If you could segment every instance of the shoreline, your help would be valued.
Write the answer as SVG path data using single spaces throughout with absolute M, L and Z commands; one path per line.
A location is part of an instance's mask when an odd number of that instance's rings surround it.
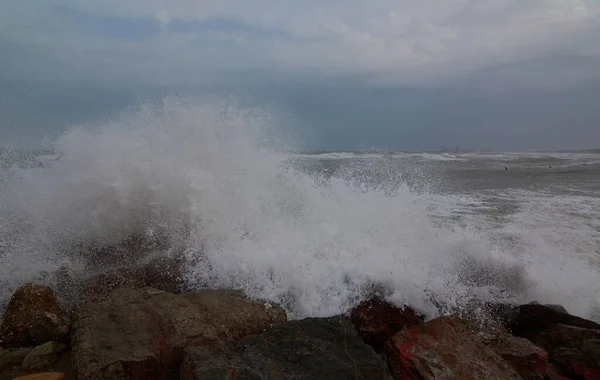
M 179 379 L 183 380 L 224 379 L 235 373 L 238 379 L 255 378 L 335 379 L 348 378 L 368 379 L 455 378 L 540 379 L 595 379 L 600 373 L 600 363 L 588 347 L 600 347 L 600 324 L 569 314 L 562 306 L 534 303 L 519 305 L 480 303 L 463 313 L 446 315 L 427 320 L 408 305 L 393 305 L 377 292 L 366 294 L 363 300 L 345 313 L 327 318 L 309 318 L 290 320 L 280 304 L 249 298 L 239 291 L 224 289 L 187 290 L 181 276 L 182 261 L 160 258 L 144 266 L 113 269 L 82 281 L 66 267 L 53 274 L 54 283 L 50 286 L 27 283 L 17 289 L 7 306 L 0 329 L 0 379 L 37 379 L 43 380 L 86 379 L 127 380 L 150 379 Z

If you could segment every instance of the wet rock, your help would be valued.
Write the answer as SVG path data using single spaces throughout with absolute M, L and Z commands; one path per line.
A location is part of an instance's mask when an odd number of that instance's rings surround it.
M 174 377 L 180 366 L 184 348 L 190 346 L 198 346 L 236 339 L 262 332 L 272 325 L 286 321 L 285 311 L 279 306 L 265 301 L 250 300 L 237 291 L 223 290 L 205 290 L 177 295 L 151 288 L 137 289 L 123 289 L 116 290 L 106 301 L 99 303 L 86 303 L 79 305 L 74 312 L 71 337 L 72 363 L 79 379 L 109 380 L 130 379 L 166 379 Z
M 28 283 L 17 289 L 8 304 L 0 329 L 0 346 L 9 348 L 39 345 L 51 340 L 56 341 L 61 341 L 65 339 L 68 333 L 68 327 L 65 314 L 52 290 L 48 287 L 32 283 Z
M 549 363 L 548 366 L 546 379 L 549 380 L 570 380 L 569 378 L 564 375 L 560 369 L 552 364 Z
M 67 349 L 66 345 L 59 342 L 48 342 L 33 349 L 24 360 L 22 364 L 23 369 L 28 370 L 41 370 L 49 368 L 59 359 L 60 354 Z
M 186 350 L 185 357 L 181 370 L 181 380 L 220 379 L 235 379 L 239 380 L 270 379 L 322 380 L 355 379 L 392 380 L 384 362 L 374 350 L 360 339 L 350 320 L 338 317 L 331 318 L 310 318 L 298 321 L 293 321 L 278 325 L 259 335 L 252 335 L 242 339 L 205 347 L 190 348 Z
M 15 378 L 14 380 L 65 380 L 66 378 L 65 374 L 64 373 L 56 372 L 45 372 L 47 373 L 42 373 L 26 375 Z
M 546 304 L 542 305 L 545 306 L 554 310 L 561 313 L 568 314 L 568 311 L 562 305 L 552 304 Z M 540 303 L 536 301 L 533 301 L 528 304 L 532 305 L 541 305 Z
M 564 325 L 556 325 L 551 329 L 539 334 L 537 338 L 537 344 L 547 350 L 550 356 L 550 361 L 555 365 L 567 376 L 574 379 L 592 379 L 600 378 L 600 330 L 580 328 Z
M 378 352 L 382 351 L 385 341 L 404 328 L 409 328 L 419 324 L 423 323 L 423 319 L 418 315 L 410 307 L 400 308 L 380 298 L 373 298 L 363 302 L 350 311 L 350 316 L 351 320 L 359 335 L 364 341 Z
M 82 301 L 96 301 L 104 299 L 115 290 L 119 288 L 128 288 L 132 289 L 149 287 L 173 293 L 177 293 L 182 289 L 183 285 L 182 263 L 180 259 L 174 258 L 161 257 L 153 260 L 144 266 L 119 268 L 93 277 L 82 284 L 81 297 Z
M 525 380 L 543 380 L 547 374 L 548 360 L 548 353 L 525 338 L 520 338 L 506 334 L 501 336 L 496 340 L 486 345 L 503 358 L 506 362 L 510 364 L 521 377 Z
M 491 349 L 503 358 L 524 379 L 544 379 L 546 375 L 548 364 L 548 353 L 525 338 L 512 336 L 504 326 L 500 322 L 489 315 L 478 315 L 474 315 L 468 316 L 457 319 L 464 324 L 470 332 L 478 337 L 487 347 Z
M 586 319 L 563 312 L 562 310 L 552 306 L 535 304 L 528 304 L 515 307 L 504 313 L 503 317 L 505 326 L 510 330 L 513 335 L 526 338 L 535 343 L 537 335 L 541 332 L 550 329 L 559 324 L 590 329 L 600 329 L 600 324 L 594 322 Z
M 385 345 L 385 354 L 392 373 L 396 379 L 434 379 L 438 380 L 453 379 L 522 379 L 519 375 L 502 357 L 486 346 L 482 340 L 468 330 L 466 326 L 453 317 L 442 317 L 400 332 L 393 336 Z
M 0 348 L 0 372 L 13 367 L 17 366 L 21 366 L 25 358 L 30 352 L 33 348 L 26 348 L 4 349 Z

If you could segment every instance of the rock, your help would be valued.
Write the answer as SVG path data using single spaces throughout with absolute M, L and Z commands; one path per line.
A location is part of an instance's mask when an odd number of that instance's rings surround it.
M 61 353 L 65 351 L 67 346 L 59 342 L 48 342 L 33 349 L 24 360 L 22 364 L 23 369 L 28 370 L 40 370 L 50 368 L 58 359 Z
M 278 325 L 259 335 L 252 335 L 242 339 L 204 347 L 187 348 L 182 366 L 180 380 L 223 379 L 249 380 L 254 379 L 336 380 L 340 379 L 385 380 L 392 379 L 383 360 L 377 355 L 373 349 L 361 340 L 348 318 L 333 317 L 331 318 L 310 318 L 298 321 L 293 321 Z
M 535 343 L 537 335 L 541 332 L 550 329 L 558 324 L 590 329 L 600 329 L 600 324 L 575 316 L 562 312 L 561 310 L 551 306 L 535 304 L 528 304 L 513 308 L 503 316 L 505 326 L 510 330 L 513 335 L 526 338 Z
M 552 304 L 544 304 L 546 305 L 542 305 L 561 313 L 569 314 L 568 313 L 568 311 L 562 305 Z M 532 305 L 541 305 L 540 303 L 536 301 L 533 301 L 528 304 Z
M 16 290 L 8 304 L 0 329 L 0 346 L 9 348 L 36 345 L 42 344 L 50 340 L 61 341 L 65 339 L 68 333 L 68 327 L 65 314 L 60 305 L 54 293 L 49 287 L 30 283 L 22 286 Z
M 537 338 L 537 344 L 547 350 L 550 356 L 550 361 L 558 367 L 563 373 L 571 378 L 581 378 L 583 379 L 600 378 L 600 330 L 587 329 L 564 325 L 559 324 L 548 330 L 539 334 Z
M 8 349 L 4 349 L 0 348 L 0 372 L 15 366 L 21 366 L 25 358 L 30 352 L 33 348 L 24 348 Z
M 538 379 L 543 380 L 547 374 L 548 360 L 548 353 L 541 348 L 536 346 L 527 339 L 516 337 L 507 334 L 502 336 L 497 340 L 488 344 L 488 347 L 502 357 L 506 362 L 510 364 L 521 377 L 525 380 L 533 380 Z
M 409 328 L 419 324 L 423 323 L 423 319 L 419 316 L 410 307 L 400 308 L 396 307 L 390 303 L 379 298 L 373 298 L 360 304 L 351 310 L 350 315 L 351 320 L 359 335 L 364 341 L 378 352 L 382 351 L 385 341 L 404 328 Z
M 35 343 L 49 342 L 54 340 L 59 341 L 64 341 L 66 338 L 69 331 L 68 327 L 65 322 L 66 318 L 64 318 L 55 314 L 44 311 L 38 311 L 35 315 L 29 327 L 29 332 L 32 339 Z
M 123 379 L 170 379 L 178 370 L 181 363 L 184 347 L 198 346 L 236 339 L 261 332 L 272 325 L 286 321 L 286 313 L 280 306 L 267 302 L 248 299 L 239 292 L 227 290 L 204 290 L 178 295 L 150 288 L 140 289 L 124 289 L 116 290 L 106 301 L 99 303 L 85 303 L 78 306 L 73 315 L 71 342 L 71 355 L 73 367 L 80 380 Z
M 453 317 L 440 317 L 426 323 L 401 331 L 388 340 L 385 346 L 385 354 L 392 373 L 396 379 L 421 379 L 425 380 L 434 379 L 438 380 L 453 379 L 522 379 L 519 375 L 505 360 L 484 344 L 482 340 L 468 330 L 466 326 Z
M 548 364 L 546 380 L 569 380 L 569 378 L 564 375 L 557 367 L 550 363 Z
M 133 289 L 140 288 L 149 287 L 173 293 L 179 292 L 183 285 L 183 277 L 181 263 L 180 259 L 163 257 L 152 260 L 150 263 L 140 267 L 128 267 L 116 269 L 93 277 L 82 284 L 82 290 L 81 297 L 83 301 L 97 301 L 105 298 L 116 289 L 121 288 L 129 288 Z
M 503 358 L 524 379 L 544 379 L 546 375 L 548 363 L 548 353 L 541 348 L 536 346 L 527 339 L 513 336 L 509 332 L 499 321 L 487 314 L 487 317 L 476 318 L 473 315 L 460 318 L 455 317 L 459 322 L 463 323 L 468 330 L 479 338 L 485 345 Z
M 66 378 L 64 373 L 56 372 L 48 372 L 44 373 L 32 374 L 18 377 L 13 380 L 65 380 Z

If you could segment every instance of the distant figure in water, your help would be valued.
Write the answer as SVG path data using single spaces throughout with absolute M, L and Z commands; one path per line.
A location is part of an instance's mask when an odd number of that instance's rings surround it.
M 550 166 L 549 164 L 549 168 L 552 168 L 551 164 Z
M 507 169 L 509 168 L 505 167 L 505 171 L 509 170 Z

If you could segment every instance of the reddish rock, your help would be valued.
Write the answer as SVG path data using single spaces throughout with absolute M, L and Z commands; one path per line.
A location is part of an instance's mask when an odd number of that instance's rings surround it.
M 172 379 L 180 368 L 184 347 L 198 346 L 237 339 L 262 332 L 271 325 L 286 321 L 286 313 L 280 306 L 264 301 L 250 300 L 238 292 L 226 290 L 207 290 L 177 295 L 154 289 L 117 289 L 105 302 L 81 304 L 74 312 L 71 339 L 71 355 L 73 367 L 80 380 L 160 380 Z
M 482 340 L 468 330 L 466 326 L 453 317 L 442 317 L 400 332 L 393 336 L 385 345 L 385 354 L 389 365 L 396 379 L 448 380 L 453 379 L 521 379 L 518 373 L 500 356 L 484 344 Z
M 557 366 L 563 373 L 571 378 L 578 379 L 600 379 L 600 330 L 579 328 L 571 326 L 561 325 L 556 325 L 550 330 L 540 333 L 537 338 L 537 343 L 549 352 L 551 362 Z
M 516 337 L 507 334 L 502 336 L 497 340 L 488 346 L 499 355 L 514 368 L 517 373 L 525 380 L 543 380 L 546 376 L 548 364 L 548 353 L 541 348 L 536 346 L 527 339 Z
M 594 322 L 580 317 L 571 315 L 552 305 L 526 304 L 511 309 L 507 312 L 505 312 L 503 317 L 505 325 L 513 335 L 526 338 L 535 343 L 537 335 L 541 332 L 550 329 L 559 324 L 590 329 L 600 329 L 600 324 Z
M 504 326 L 492 317 L 484 314 L 483 318 L 477 318 L 477 315 L 469 315 L 462 317 L 455 317 L 465 325 L 470 332 L 480 338 L 483 343 L 503 358 L 524 379 L 544 379 L 546 375 L 548 363 L 548 353 L 525 338 L 512 336 Z
M 549 363 L 548 366 L 546 379 L 549 380 L 571 380 L 563 374 L 558 367 L 554 366 L 554 365 Z
M 65 314 L 52 290 L 46 286 L 30 283 L 22 286 L 16 290 L 8 304 L 0 329 L 0 346 L 9 348 L 39 345 L 51 341 L 63 341 L 69 332 Z
M 386 301 L 379 298 L 373 298 L 361 303 L 350 311 L 350 316 L 351 320 L 359 335 L 363 341 L 372 347 L 378 352 L 382 351 L 385 341 L 403 329 L 412 327 L 419 324 L 423 323 L 423 319 L 419 316 L 410 307 L 401 308 L 397 307 Z

